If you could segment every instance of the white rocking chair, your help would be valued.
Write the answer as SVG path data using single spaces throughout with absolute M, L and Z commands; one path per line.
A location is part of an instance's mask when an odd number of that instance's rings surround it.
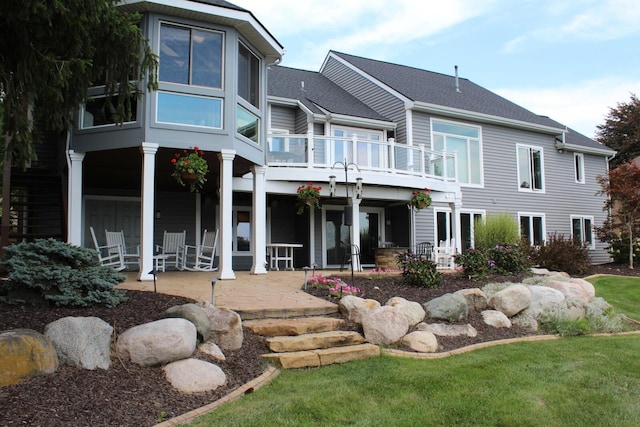
M 90 230 L 91 235 L 100 263 L 104 266 L 111 267 L 118 271 L 121 271 L 125 269 L 124 259 L 120 245 L 110 245 L 100 246 L 99 244 L 93 227 L 91 225 Z
M 185 245 L 181 255 L 180 268 L 191 271 L 215 271 L 219 268 L 214 267 L 214 262 L 216 253 L 219 229 L 214 232 L 211 232 L 204 230 L 201 243 L 197 246 L 189 245 Z
M 440 241 L 438 246 L 433 249 L 434 262 L 436 263 L 438 269 L 454 269 L 455 242 L 455 238 L 453 238 L 449 241 Z
M 124 231 L 109 231 L 105 229 L 105 233 L 107 244 L 110 247 L 109 252 L 114 254 L 115 250 L 112 246 L 119 246 L 121 250 L 125 265 L 128 269 L 129 266 L 140 269 L 140 246 L 128 248 L 126 245 L 125 240 Z
M 186 231 L 178 232 L 170 232 L 164 231 L 163 240 L 162 245 L 156 245 L 156 251 L 158 254 L 154 256 L 156 270 L 164 272 L 166 270 L 167 264 L 172 264 L 176 269 L 180 269 L 180 262 L 181 254 L 184 249 L 186 238 Z

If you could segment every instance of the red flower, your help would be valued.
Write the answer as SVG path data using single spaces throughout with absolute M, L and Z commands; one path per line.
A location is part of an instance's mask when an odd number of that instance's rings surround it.
M 175 164 L 177 161 L 176 157 L 175 159 L 174 157 L 172 160 L 171 158 L 171 163 Z

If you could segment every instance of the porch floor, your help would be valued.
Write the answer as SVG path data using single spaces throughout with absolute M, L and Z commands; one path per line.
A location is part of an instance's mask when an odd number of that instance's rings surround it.
M 266 318 L 286 318 L 332 314 L 338 311 L 337 305 L 310 295 L 302 290 L 304 283 L 304 271 L 270 271 L 266 274 L 254 275 L 247 271 L 235 271 L 236 280 L 220 280 L 215 284 L 213 300 L 216 307 L 226 308 L 238 312 L 244 320 Z M 218 272 L 193 272 L 171 271 L 156 274 L 156 292 L 185 297 L 198 301 L 212 302 L 212 292 L 210 278 L 217 278 Z M 153 281 L 137 281 L 138 272 L 125 272 L 127 280 L 115 288 L 122 289 L 149 291 L 155 290 Z M 329 274 L 323 270 L 322 275 Z

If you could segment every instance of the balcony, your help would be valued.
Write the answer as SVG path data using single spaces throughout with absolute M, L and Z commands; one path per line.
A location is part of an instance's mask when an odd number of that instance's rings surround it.
M 307 135 L 281 134 L 269 134 L 268 139 L 267 163 L 269 167 L 282 168 L 299 168 L 330 169 L 337 162 L 355 163 L 363 171 L 385 174 L 405 175 L 430 179 L 447 183 L 457 183 L 456 160 L 456 153 L 438 152 L 426 149 L 424 145 L 410 146 L 395 143 L 393 139 L 386 141 L 366 140 L 355 137 L 351 138 L 319 136 L 311 138 Z

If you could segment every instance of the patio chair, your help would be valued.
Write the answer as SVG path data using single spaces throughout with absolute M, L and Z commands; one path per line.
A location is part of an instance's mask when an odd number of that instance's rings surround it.
M 91 225 L 90 230 L 91 236 L 101 265 L 113 268 L 117 271 L 121 271 L 126 268 L 122 251 L 119 245 L 110 245 L 100 246 L 99 244 L 93 227 Z
M 165 272 L 168 264 L 172 264 L 176 269 L 180 269 L 180 264 L 181 254 L 184 249 L 186 238 L 186 230 L 181 232 L 167 232 L 165 229 L 163 236 L 163 241 L 162 245 L 156 245 L 156 250 L 157 254 L 154 256 L 155 266 L 155 270 Z
M 124 263 L 127 268 L 130 266 L 140 269 L 140 246 L 132 247 L 127 247 L 125 240 L 124 231 L 109 231 L 105 229 L 106 242 L 108 246 L 113 247 L 109 250 L 110 254 L 115 252 L 113 246 L 117 245 L 120 247 L 124 261 Z
M 394 248 L 399 246 L 393 242 L 385 241 L 387 242 L 383 242 L 380 244 L 380 248 Z
M 419 256 L 425 257 L 427 259 L 432 259 L 433 253 L 433 245 L 429 242 L 422 242 L 417 244 L 416 243 L 415 251 L 414 253 Z
M 455 245 L 455 239 L 453 238 L 449 241 L 440 241 L 438 247 L 434 248 L 434 260 L 438 269 L 453 269 L 454 265 Z
M 191 245 L 185 245 L 183 250 L 180 255 L 180 269 L 183 269 L 191 271 L 215 271 L 219 268 L 214 266 L 214 261 L 216 253 L 219 229 L 214 232 L 209 232 L 205 228 L 200 245 L 195 246 Z

